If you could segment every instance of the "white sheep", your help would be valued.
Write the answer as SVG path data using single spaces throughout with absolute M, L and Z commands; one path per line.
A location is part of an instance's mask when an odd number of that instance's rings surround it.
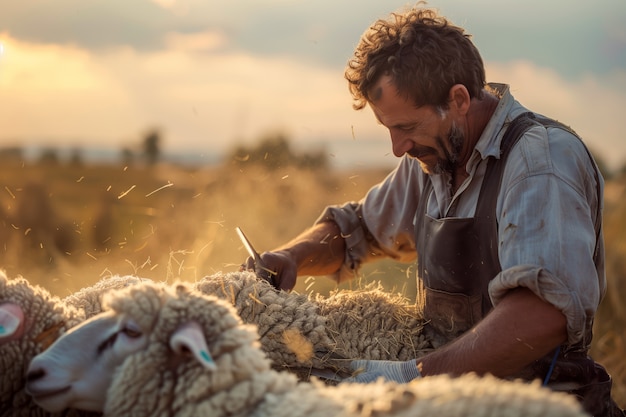
M 0 270 L 0 417 L 33 416 L 50 416 L 50 413 L 44 411 L 24 392 L 26 368 L 33 357 L 44 350 L 69 328 L 85 320 L 87 316 L 100 312 L 99 295 L 111 289 L 118 289 L 139 281 L 134 277 L 109 277 L 101 279 L 97 284 L 87 287 L 70 297 L 67 303 L 40 286 L 30 284 L 23 276 L 9 279 L 4 271 Z M 79 415 L 74 413 L 62 415 Z M 81 413 L 80 416 L 92 414 Z
M 437 333 L 430 330 L 421 310 L 402 295 L 388 292 L 378 283 L 374 282 L 355 290 L 336 290 L 327 297 L 317 295 L 314 300 L 320 315 L 325 318 L 335 343 L 335 351 L 347 358 L 378 360 L 407 360 L 417 358 L 448 342 Z
M 37 406 L 25 392 L 25 371 L 31 359 L 46 348 L 64 332 L 84 319 L 84 312 L 62 303 L 60 299 L 39 286 L 32 285 L 25 279 L 21 277 L 9 279 L 4 271 L 0 271 L 0 368 L 1 372 L 0 387 L 0 416 L 50 416 L 50 414 Z
M 148 279 L 132 275 L 110 275 L 102 278 L 94 284 L 83 288 L 69 295 L 61 300 L 66 304 L 78 308 L 84 311 L 86 319 L 102 311 L 101 300 L 103 294 L 112 289 L 119 289 L 142 282 Z
M 325 297 L 320 295 L 313 297 L 292 292 L 277 291 L 266 280 L 260 280 L 253 272 L 235 272 L 208 276 L 195 283 L 195 288 L 204 293 L 228 300 L 245 323 L 255 324 L 258 328 L 262 349 L 266 351 L 276 369 L 286 368 L 299 375 L 300 379 L 307 380 L 312 368 L 334 367 L 339 370 L 344 370 L 350 359 L 397 360 L 406 360 L 419 357 L 443 343 L 434 337 L 426 337 L 424 330 L 425 321 L 414 304 L 410 304 L 405 298 L 384 291 L 381 286 L 373 283 L 361 289 L 336 291 Z
M 203 294 L 182 283 L 169 286 L 162 283 L 144 283 L 108 294 L 104 304 L 109 310 L 86 321 L 61 337 L 46 351 L 34 358 L 29 367 L 27 390 L 41 406 L 53 412 L 73 407 L 105 412 L 105 416 L 125 417 L 242 416 L 304 417 L 329 416 L 448 416 L 586 416 L 577 400 L 568 394 L 556 393 L 535 383 L 504 381 L 489 376 L 480 378 L 472 374 L 457 378 L 442 376 L 422 378 L 405 385 L 380 380 L 371 384 L 344 383 L 332 388 L 317 381 L 299 383 L 293 374 L 272 369 L 268 358 L 260 348 L 255 327 L 242 322 L 232 305 L 213 296 Z
M 288 367 L 319 367 L 335 348 L 335 343 L 331 338 L 326 319 L 318 313 L 319 306 L 305 295 L 278 291 L 266 281 L 259 279 L 253 272 L 235 272 L 226 274 L 218 273 L 205 277 L 194 284 L 194 288 L 205 294 L 214 295 L 230 302 L 244 322 L 256 325 L 260 335 L 261 345 L 277 368 Z

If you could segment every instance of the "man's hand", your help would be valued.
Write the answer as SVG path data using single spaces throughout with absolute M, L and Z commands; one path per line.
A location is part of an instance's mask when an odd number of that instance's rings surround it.
M 254 270 L 257 276 L 268 281 L 277 289 L 289 291 L 294 288 L 298 275 L 333 275 L 341 268 L 345 252 L 345 243 L 338 226 L 332 221 L 320 222 L 308 229 L 288 243 L 272 251 L 261 253 L 261 265 L 257 265 L 251 257 L 246 260 L 239 270 Z
M 288 252 L 282 251 L 266 252 L 261 254 L 262 266 L 256 265 L 254 258 L 248 257 L 239 270 L 253 270 L 259 278 L 266 280 L 279 290 L 291 291 L 296 284 L 297 272 L 297 267 L 295 262 L 290 256 Z
M 406 383 L 421 376 L 415 359 L 407 361 L 366 360 L 355 360 L 350 363 L 350 368 L 353 372 L 353 376 L 344 380 L 344 382 L 369 383 L 375 381 L 381 377 L 388 381 L 393 381 L 401 383 Z

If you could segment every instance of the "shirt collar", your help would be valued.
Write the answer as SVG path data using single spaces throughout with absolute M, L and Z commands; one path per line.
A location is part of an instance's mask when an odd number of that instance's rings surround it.
M 509 85 L 498 83 L 487 83 L 487 92 L 495 95 L 500 99 L 496 109 L 483 131 L 478 141 L 475 146 L 475 150 L 480 154 L 481 159 L 485 159 L 491 155 L 499 159 L 500 153 L 500 146 L 503 134 L 503 126 L 509 121 L 508 117 L 515 101 L 509 90 Z

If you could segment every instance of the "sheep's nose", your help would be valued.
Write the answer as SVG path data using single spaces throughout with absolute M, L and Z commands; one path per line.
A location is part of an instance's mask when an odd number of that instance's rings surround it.
M 42 367 L 35 367 L 37 368 L 29 369 L 26 375 L 26 381 L 31 383 L 41 379 L 45 377 L 46 375 L 46 370 Z

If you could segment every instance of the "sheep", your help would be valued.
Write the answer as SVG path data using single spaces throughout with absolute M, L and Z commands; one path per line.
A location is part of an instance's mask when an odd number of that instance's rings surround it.
M 83 320 L 85 315 L 81 310 L 66 305 L 58 298 L 39 286 L 31 285 L 26 279 L 19 277 L 8 279 L 4 271 L 0 271 L 0 368 L 2 372 L 0 383 L 0 416 L 46 416 L 50 415 L 32 402 L 31 398 L 24 392 L 26 367 L 33 357 L 45 349 L 65 331 Z
M 102 278 L 94 284 L 90 286 L 84 287 L 62 299 L 65 304 L 76 307 L 84 311 L 86 319 L 102 311 L 101 302 L 101 298 L 104 293 L 110 290 L 119 289 L 145 281 L 148 279 L 132 275 L 110 275 Z
M 411 303 L 403 296 L 385 291 L 379 283 L 373 282 L 358 290 L 336 290 L 327 297 L 317 295 L 313 301 L 319 306 L 319 314 L 326 318 L 327 325 L 333 335 L 337 350 L 343 357 L 376 360 L 407 360 L 417 358 L 442 345 L 448 341 L 431 331 L 421 311 L 415 303 Z
M 258 278 L 253 272 L 247 272 L 219 273 L 205 277 L 194 284 L 194 288 L 205 294 L 210 294 L 229 301 L 236 309 L 237 313 L 245 322 L 255 324 L 261 336 L 261 343 L 263 348 L 277 367 L 290 367 L 295 368 L 311 366 L 318 367 L 334 349 L 335 344 L 331 338 L 327 326 L 327 320 L 318 313 L 319 307 L 305 295 L 278 291 L 266 281 Z
M 38 407 L 24 391 L 25 382 L 25 372 L 29 362 L 35 355 L 44 350 L 65 331 L 83 321 L 88 317 L 101 311 L 99 295 L 111 289 L 121 288 L 140 281 L 132 276 L 115 276 L 103 278 L 93 286 L 85 288 L 63 300 L 38 285 L 32 285 L 24 277 L 8 278 L 5 271 L 0 270 L 0 367 L 2 374 L 0 381 L 0 417 L 11 416 L 49 416 L 50 414 Z
M 345 372 L 350 359 L 405 360 L 420 357 L 442 343 L 434 336 L 426 337 L 425 321 L 417 308 L 399 295 L 394 295 L 384 291 L 379 284 L 372 283 L 359 290 L 342 290 L 333 292 L 328 296 L 311 296 L 275 290 L 267 281 L 259 279 L 254 273 L 247 271 L 226 274 L 218 273 L 206 277 L 195 283 L 195 288 L 204 293 L 228 300 L 236 309 L 243 321 L 258 326 L 262 348 L 266 351 L 276 369 L 288 370 L 298 375 L 301 380 L 307 380 L 316 369 L 334 368 L 340 373 Z
M 162 417 L 203 416 L 308 416 L 422 416 L 438 414 L 451 417 L 471 415 L 482 416 L 586 416 L 574 396 L 553 392 L 536 382 L 506 381 L 489 376 L 480 377 L 470 374 L 455 378 L 443 375 L 418 379 L 406 385 L 380 380 L 370 384 L 342 383 L 335 387 L 327 386 L 315 378 L 310 382 L 299 382 L 294 374 L 272 370 L 269 359 L 261 349 L 256 326 L 242 322 L 234 307 L 223 299 L 204 294 L 181 282 L 169 286 L 163 283 L 144 283 L 107 294 L 104 304 L 108 310 L 83 323 L 60 338 L 46 351 L 34 358 L 29 367 L 27 390 L 42 407 L 53 412 L 72 407 L 104 412 L 104 416 Z

